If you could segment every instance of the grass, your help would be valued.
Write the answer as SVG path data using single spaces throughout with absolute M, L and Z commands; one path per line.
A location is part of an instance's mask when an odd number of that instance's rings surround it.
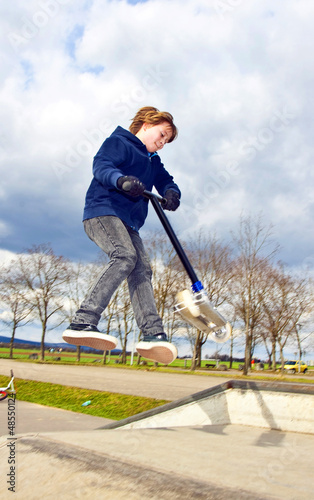
M 120 420 L 134 415 L 138 413 L 158 407 L 169 402 L 169 401 L 150 398 L 84 389 L 56 384 L 20 379 L 15 379 L 14 384 L 17 392 L 16 397 L 17 400 L 30 402 L 80 413 L 116 420 Z M 8 377 L 0 376 L 0 386 L 3 387 L 7 385 L 9 380 Z M 91 401 L 90 406 L 81 406 L 85 401 Z

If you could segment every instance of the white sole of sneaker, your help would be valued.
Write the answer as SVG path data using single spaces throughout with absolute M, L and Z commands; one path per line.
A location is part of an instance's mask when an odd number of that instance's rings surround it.
M 168 342 L 161 342 L 163 341 L 155 342 L 147 342 L 141 341 L 136 347 L 136 351 L 143 357 L 152 361 L 158 362 L 164 364 L 169 364 L 173 362 L 176 358 L 178 353 L 176 347 L 172 344 Z
M 112 336 L 105 334 L 94 332 L 88 332 L 72 330 L 65 330 L 62 336 L 63 340 L 68 343 L 73 345 L 90 347 L 102 351 L 109 351 L 115 349 L 117 346 L 118 342 L 116 338 Z

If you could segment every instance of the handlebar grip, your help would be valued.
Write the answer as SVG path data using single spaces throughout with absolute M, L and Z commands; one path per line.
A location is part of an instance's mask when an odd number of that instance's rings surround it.
M 131 190 L 132 184 L 130 181 L 125 181 L 122 185 L 122 190 L 127 192 Z

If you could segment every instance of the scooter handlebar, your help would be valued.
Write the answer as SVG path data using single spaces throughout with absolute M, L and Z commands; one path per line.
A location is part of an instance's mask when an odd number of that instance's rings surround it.
M 158 201 L 163 205 L 165 205 L 167 202 L 167 200 L 163 197 L 157 194 L 151 192 L 147 190 L 144 190 L 143 195 L 144 196 L 150 199 L 154 198 Z
M 161 196 L 157 194 L 151 192 L 147 190 L 144 190 L 143 195 L 144 196 L 150 199 L 156 198 L 155 199 L 158 201 L 163 205 L 167 204 L 167 200 Z M 132 185 L 130 181 L 128 181 L 128 180 L 124 182 L 122 186 L 123 191 L 127 192 L 131 190 Z
M 157 201 L 163 205 L 165 205 L 167 202 L 166 198 L 164 198 L 158 194 L 152 193 L 151 191 L 147 191 L 147 189 L 146 188 L 143 192 L 143 196 L 150 199 L 151 201 L 154 197 Z M 130 181 L 124 181 L 123 185 L 122 183 L 122 188 L 126 193 L 131 190 L 132 184 Z

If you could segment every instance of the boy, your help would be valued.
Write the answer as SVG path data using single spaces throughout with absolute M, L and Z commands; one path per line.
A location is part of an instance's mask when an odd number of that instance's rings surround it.
M 175 211 L 180 205 L 180 190 L 162 164 L 157 151 L 161 150 L 165 144 L 170 143 L 178 136 L 171 113 L 161 112 L 155 107 L 143 107 L 137 112 L 128 130 L 119 127 L 107 138 L 94 158 L 93 169 L 93 179 L 87 192 L 83 220 L 85 232 L 109 257 L 109 262 L 76 313 L 72 323 L 63 334 L 63 338 L 66 342 L 76 345 L 83 345 L 104 351 L 114 349 L 117 344 L 117 338 L 99 332 L 97 325 L 103 312 L 108 305 L 113 294 L 125 278 L 128 282 L 129 291 L 135 319 L 143 337 L 136 347 L 138 353 L 147 359 L 166 364 L 171 363 L 177 356 L 177 348 L 168 341 L 163 329 L 162 321 L 157 312 L 151 280 L 152 271 L 138 231 L 144 223 L 148 213 L 148 200 L 142 195 L 145 189 L 151 191 L 154 186 L 167 201 L 165 209 Z

